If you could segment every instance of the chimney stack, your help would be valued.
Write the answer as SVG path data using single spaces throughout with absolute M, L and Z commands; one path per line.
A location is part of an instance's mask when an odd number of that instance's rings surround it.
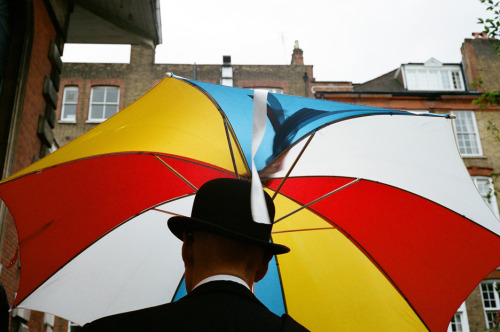
M 472 36 L 475 38 L 473 39 L 489 39 L 487 35 L 487 33 L 483 32 L 475 32 L 473 34 L 472 32 Z
M 299 48 L 299 43 L 297 39 L 295 42 L 294 49 L 292 55 L 291 65 L 304 65 L 303 53 L 302 49 Z

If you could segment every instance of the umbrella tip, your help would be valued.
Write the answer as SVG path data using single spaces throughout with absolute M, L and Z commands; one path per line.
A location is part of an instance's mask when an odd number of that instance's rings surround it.
M 167 72 L 166 75 L 166 77 L 170 77 L 169 78 L 173 77 L 173 73 L 171 72 Z

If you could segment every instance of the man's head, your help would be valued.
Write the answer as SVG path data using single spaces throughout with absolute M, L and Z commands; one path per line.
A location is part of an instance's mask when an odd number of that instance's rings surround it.
M 184 217 L 178 216 L 170 218 L 168 225 L 173 234 L 183 241 L 183 258 L 186 269 L 186 287 L 189 292 L 195 284 L 208 276 L 216 274 L 228 274 L 237 276 L 245 280 L 251 286 L 254 282 L 263 278 L 267 271 L 268 264 L 273 255 L 285 253 L 289 251 L 288 247 L 270 242 L 272 225 L 260 223 L 253 220 L 250 201 L 251 185 L 248 181 L 233 179 L 215 179 L 204 184 L 196 194 L 191 217 Z M 265 197 L 270 220 L 274 220 L 274 203 L 266 192 Z
M 197 283 L 208 277 L 222 274 L 236 276 L 242 279 L 247 283 L 249 287 L 263 278 L 267 272 L 269 262 L 273 255 L 262 248 L 248 243 L 239 241 L 212 233 L 200 231 L 192 232 L 184 232 L 184 238 L 182 250 L 182 256 L 185 267 L 185 281 L 186 289 L 189 293 Z
M 221 178 L 209 181 L 200 187 L 195 197 L 191 217 L 176 216 L 169 219 L 168 227 L 176 237 L 183 240 L 183 231 L 202 231 L 216 234 L 258 246 L 273 254 L 282 254 L 290 251 L 288 247 L 270 242 L 271 236 L 272 224 L 265 224 L 253 219 L 251 209 L 251 183 L 244 180 Z M 271 222 L 274 220 L 275 209 L 274 204 L 270 196 L 264 191 L 267 208 Z

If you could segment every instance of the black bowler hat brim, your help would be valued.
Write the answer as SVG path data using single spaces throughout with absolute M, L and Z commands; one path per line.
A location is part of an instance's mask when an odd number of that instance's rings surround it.
M 233 230 L 228 229 L 206 221 L 194 218 L 182 216 L 173 216 L 168 221 L 168 227 L 173 234 L 182 241 L 184 231 L 190 232 L 197 231 L 202 231 L 216 234 L 243 241 L 261 247 L 271 254 L 275 255 L 287 253 L 291 250 L 288 247 L 280 244 L 276 244 L 269 241 L 264 241 Z
M 195 196 L 190 217 L 176 216 L 169 219 L 168 227 L 177 238 L 183 239 L 183 231 L 201 231 L 210 232 L 256 245 L 274 254 L 280 254 L 288 252 L 289 248 L 283 245 L 272 243 L 271 238 L 272 224 L 259 222 L 253 219 L 253 215 L 251 207 L 251 183 L 245 180 L 230 178 L 219 178 L 208 181 L 200 187 Z M 274 220 L 275 212 L 275 207 L 271 197 L 264 191 L 265 202 L 270 221 Z

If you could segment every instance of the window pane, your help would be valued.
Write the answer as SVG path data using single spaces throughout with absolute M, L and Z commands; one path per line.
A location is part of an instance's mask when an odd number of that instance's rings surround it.
M 78 88 L 66 88 L 65 90 L 65 94 L 64 103 L 76 103 L 78 99 Z
M 454 120 L 454 124 L 458 147 L 462 155 L 481 155 L 482 153 L 480 146 L 479 136 L 475 122 L 475 114 L 471 111 L 454 111 L 452 112 L 456 117 Z
M 457 90 L 463 90 L 462 82 L 460 73 L 458 71 L 454 71 L 453 73 L 452 71 L 453 88 Z
M 96 87 L 92 88 L 92 102 L 104 102 L 105 88 L 106 87 Z
M 463 330 L 462 328 L 461 315 L 462 314 L 458 313 L 456 314 L 455 314 L 451 321 L 451 326 L 450 324 L 451 330 L 451 331 L 456 332 L 462 332 Z
M 416 85 L 416 72 L 413 70 L 408 69 L 406 73 L 407 87 L 408 90 L 414 90 L 418 88 Z
M 476 176 L 472 178 L 479 192 L 483 198 L 485 202 L 496 216 L 499 217 L 498 205 L 494 186 L 491 178 L 487 177 L 482 177 Z
M 417 70 L 417 77 L 416 75 L 417 81 L 417 89 L 421 90 L 425 90 L 428 89 L 427 85 L 426 72 L 428 71 L 424 70 Z
M 476 136 L 473 134 L 457 134 L 458 142 L 460 150 L 460 153 L 463 154 L 468 155 L 479 154 L 478 148 L 476 142 Z
M 67 120 L 72 121 L 76 120 L 76 104 L 66 104 L 68 105 L 63 105 L 62 115 L 61 117 L 63 120 Z
M 92 104 L 89 118 L 92 119 L 96 119 L 98 120 L 103 119 L 104 107 L 103 105 L 93 105 Z
M 480 193 L 483 197 L 488 197 L 492 192 L 490 181 L 487 179 L 476 179 L 476 185 Z
M 76 112 L 78 97 L 78 87 L 70 86 L 64 88 L 62 108 L 61 115 L 61 120 L 66 121 L 72 121 L 72 122 L 76 120 Z
M 481 288 L 483 299 L 483 303 L 485 308 L 494 308 L 496 307 L 496 303 L 494 293 L 494 288 L 492 283 L 483 283 L 481 284 Z
M 454 66 L 449 66 L 441 68 L 430 68 L 426 66 L 418 66 L 414 65 L 411 67 L 405 67 L 404 71 L 406 84 L 406 88 L 409 90 L 429 90 L 442 91 L 463 90 L 463 79 L 460 70 L 458 65 Z
M 90 107 L 89 116 L 89 120 L 98 121 L 102 121 L 108 118 L 118 112 L 119 108 L 119 88 L 111 86 L 102 86 L 98 87 L 92 87 L 92 99 Z
M 451 88 L 450 82 L 449 79 L 449 72 L 447 71 L 441 71 L 441 78 L 442 86 L 444 90 L 450 90 Z
M 436 70 L 429 70 L 427 74 L 427 78 L 428 86 L 427 84 L 428 89 L 433 90 L 437 90 L 440 88 L 439 77 L 439 72 Z
M 118 95 L 119 89 L 114 87 L 108 87 L 106 93 L 106 102 L 114 103 L 118 103 Z
M 494 312 L 488 312 L 486 313 L 487 317 L 487 320 L 488 328 L 494 328 L 496 324 L 495 323 L 498 318 L 498 313 L 493 311 Z
M 118 106 L 116 105 L 107 105 L 105 108 L 105 112 L 104 116 L 106 120 L 107 119 L 118 112 Z

